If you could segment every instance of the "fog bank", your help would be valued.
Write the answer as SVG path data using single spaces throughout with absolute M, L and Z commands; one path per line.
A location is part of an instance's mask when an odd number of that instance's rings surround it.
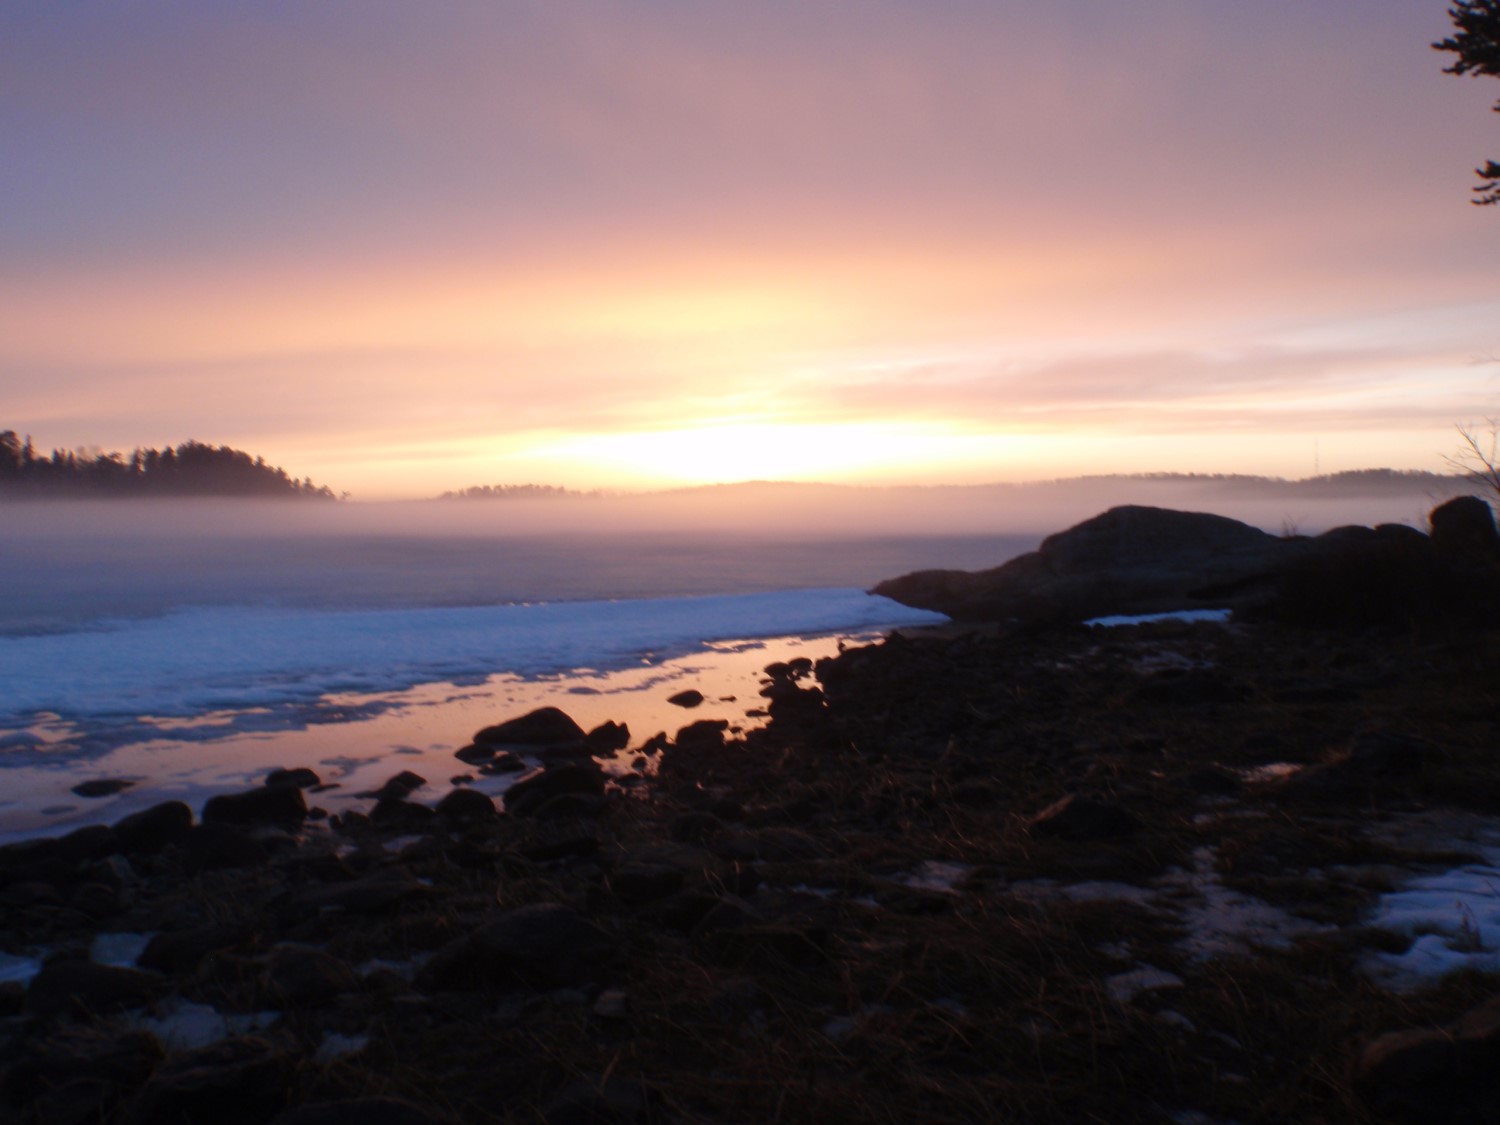
M 958 488 L 860 488 L 816 485 L 746 484 L 642 495 L 388 503 L 265 501 L 76 501 L 12 503 L 0 506 L 6 532 L 0 551 L 0 634 L 72 629 L 104 617 L 152 615 L 183 606 L 263 605 L 347 609 L 447 606 L 742 593 L 816 587 L 862 587 L 919 568 L 990 568 L 1033 548 L 1045 537 L 1120 503 L 1137 503 L 1225 514 L 1277 533 L 1313 534 L 1344 523 L 1400 522 L 1420 526 L 1445 491 L 1398 481 L 1404 487 L 1344 488 L 1339 496 L 1284 483 L 1202 479 L 1165 481 L 1111 478 L 1035 485 Z

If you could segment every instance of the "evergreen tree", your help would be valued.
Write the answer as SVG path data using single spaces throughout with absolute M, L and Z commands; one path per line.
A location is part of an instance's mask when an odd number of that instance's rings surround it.
M 1461 0 L 1448 13 L 1458 33 L 1432 45 L 1437 49 L 1455 54 L 1458 61 L 1444 69 L 1446 73 L 1461 75 L 1469 74 L 1500 77 L 1500 0 Z M 1485 166 L 1475 170 L 1483 182 L 1473 190 L 1479 195 L 1473 202 L 1482 205 L 1500 204 L 1500 162 L 1489 160 Z M 1500 101 L 1493 108 L 1500 113 Z

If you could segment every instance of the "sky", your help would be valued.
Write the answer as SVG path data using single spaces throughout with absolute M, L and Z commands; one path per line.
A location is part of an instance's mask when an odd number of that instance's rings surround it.
M 1499 82 L 1443 75 L 1447 0 L 755 0 L 322 0 L 76 0 L 0 6 L 0 425 L 51 447 L 120 450 L 197 440 L 236 446 L 358 499 L 412 498 L 484 483 L 627 489 L 754 479 L 963 484 L 1116 472 L 1244 472 L 1291 477 L 1366 467 L 1444 469 L 1464 425 L 1500 414 L 1500 212 L 1468 203 L 1476 166 L 1500 154 Z

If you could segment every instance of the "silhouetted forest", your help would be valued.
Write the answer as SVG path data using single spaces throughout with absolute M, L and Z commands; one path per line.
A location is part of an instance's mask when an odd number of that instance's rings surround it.
M 54 450 L 48 455 L 38 455 L 29 436 L 22 441 L 13 430 L 0 431 L 0 498 L 68 496 L 119 497 L 214 496 L 335 499 L 330 488 L 290 477 L 283 469 L 266 464 L 264 459 L 227 446 L 215 446 L 190 440 L 175 447 L 136 449 L 127 457 L 119 453 Z

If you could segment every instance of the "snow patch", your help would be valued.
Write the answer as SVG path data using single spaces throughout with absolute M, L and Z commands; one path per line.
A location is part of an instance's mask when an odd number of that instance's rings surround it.
M 1230 620 L 1232 611 L 1228 609 L 1205 609 L 1201 610 L 1188 610 L 1140 615 L 1108 615 L 1087 620 L 1082 624 L 1092 627 L 1115 627 L 1145 624 L 1166 621 L 1226 623 Z
M 1382 895 L 1368 922 L 1372 927 L 1415 939 L 1405 953 L 1371 953 L 1362 961 L 1362 968 L 1375 979 L 1395 990 L 1407 990 L 1422 986 L 1446 974 L 1464 969 L 1500 973 L 1500 849 L 1486 848 L 1481 861 L 1434 874 L 1415 877 L 1398 890 Z
M 152 1033 L 168 1051 L 189 1050 L 205 1047 L 229 1038 L 267 1029 L 281 1017 L 279 1013 L 270 1011 L 245 1014 L 223 1014 L 210 1006 L 182 1000 L 162 1004 L 155 1016 L 137 1014 L 127 1017 L 127 1026 Z
M 706 641 L 926 625 L 948 620 L 940 614 L 915 610 L 855 588 L 633 600 L 370 610 L 307 610 L 246 606 L 179 608 L 156 618 L 103 620 L 89 630 L 8 637 L 0 652 L 0 726 L 22 728 L 41 712 L 78 716 L 177 717 L 315 701 L 328 693 L 396 691 L 419 683 L 483 678 L 503 669 L 530 676 L 624 667 L 648 653 L 658 656 L 695 651 Z
M 98 964 L 115 967 L 130 968 L 135 966 L 140 955 L 155 933 L 118 932 L 114 933 L 100 933 L 95 936 L 90 951 L 90 959 Z
M 1146 992 L 1180 988 L 1184 986 L 1183 980 L 1175 974 L 1144 963 L 1136 969 L 1110 976 L 1103 980 L 1106 990 L 1113 1001 L 1121 1005 L 1127 1005 L 1140 995 Z
M 0 953 L 0 983 L 17 982 L 26 985 L 41 971 L 42 963 L 41 958 Z

